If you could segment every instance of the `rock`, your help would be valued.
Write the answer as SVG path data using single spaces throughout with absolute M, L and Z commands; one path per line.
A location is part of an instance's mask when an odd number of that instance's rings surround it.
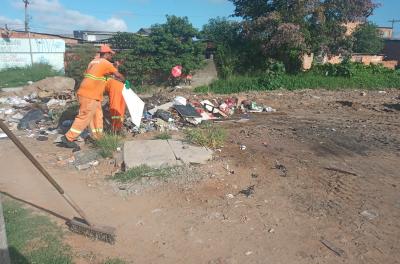
M 91 164 L 96 161 L 100 158 L 100 155 L 97 150 L 93 149 L 87 149 L 89 150 L 84 150 L 78 151 L 74 153 L 74 163 L 76 166 L 79 165 L 87 165 L 92 166 Z
M 88 162 L 87 164 L 77 165 L 75 166 L 79 171 L 84 170 L 86 170 L 90 168 L 91 166 Z

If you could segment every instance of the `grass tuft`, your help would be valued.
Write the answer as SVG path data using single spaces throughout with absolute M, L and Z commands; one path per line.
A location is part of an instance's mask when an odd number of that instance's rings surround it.
M 108 259 L 103 263 L 106 264 L 126 264 L 126 262 L 118 258 L 111 258 L 113 259 Z
M 121 143 L 122 137 L 118 135 L 112 134 L 104 134 L 103 137 L 98 140 L 96 140 L 95 145 L 99 150 L 100 155 L 104 158 L 111 157 L 112 157 L 114 152 L 117 148 L 121 146 Z
M 162 133 L 161 133 L 155 136 L 154 139 L 163 140 L 168 140 L 172 138 L 172 137 L 168 132 L 164 132 Z
M 6 225 L 6 231 L 9 245 L 10 257 L 12 263 L 19 263 L 23 264 L 28 263 L 53 264 L 72 264 L 72 256 L 71 249 L 62 242 L 62 231 L 56 224 L 52 222 L 45 216 L 34 214 L 29 210 L 22 207 L 20 203 L 8 199 L 3 202 L 4 210 L 4 214 Z
M 210 124 L 205 124 L 205 125 L 191 129 L 189 129 L 185 131 L 186 139 L 188 142 L 207 147 L 215 149 L 216 148 L 222 147 L 226 138 L 226 131 L 222 128 L 214 126 Z
M 29 80 L 35 82 L 43 79 L 49 77 L 63 75 L 62 73 L 55 70 L 48 64 L 34 64 L 33 66 L 23 67 L 18 68 L 18 67 L 11 68 L 5 69 L 0 71 L 0 88 L 14 87 L 19 86 L 26 85 Z
M 151 178 L 165 178 L 171 176 L 173 171 L 175 170 L 175 167 L 156 168 L 152 168 L 146 165 L 143 165 L 136 167 L 126 171 L 115 174 L 111 179 L 123 183 L 131 182 L 139 180 L 144 177 Z

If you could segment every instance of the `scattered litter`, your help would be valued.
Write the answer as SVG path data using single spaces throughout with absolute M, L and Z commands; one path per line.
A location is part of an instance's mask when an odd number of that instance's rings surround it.
M 40 109 L 32 109 L 21 119 L 18 125 L 18 129 L 22 130 L 29 129 L 33 129 L 36 122 L 43 119 L 44 118 L 44 114 L 42 110 Z
M 276 169 L 280 170 L 282 178 L 283 177 L 287 177 L 287 173 L 288 171 L 286 167 L 277 160 L 275 162 L 275 169 Z
M 388 92 L 384 91 L 378 91 L 379 94 L 386 94 Z
M 345 251 L 337 247 L 330 242 L 324 239 L 321 239 L 320 242 L 326 247 L 336 254 L 338 256 L 342 256 L 340 257 L 344 256 L 345 252 Z
M 38 141 L 47 141 L 48 139 L 48 137 L 43 135 L 41 135 L 36 138 Z
M 174 121 L 174 120 L 171 113 L 167 111 L 160 109 L 158 110 L 157 110 L 153 116 L 153 117 L 158 118 L 159 118 L 164 121 L 166 122 L 170 122 Z
M 354 175 L 352 176 L 357 176 L 357 174 L 356 173 L 347 171 L 342 169 L 331 167 L 325 167 L 326 171 L 327 170 L 338 172 L 345 174 Z
M 244 253 L 246 254 L 244 255 L 249 256 L 253 254 L 253 252 L 252 251 L 248 251 Z
M 187 99 L 181 96 L 177 96 L 173 101 L 173 105 L 176 106 L 186 106 L 187 104 Z
M 0 132 L 0 139 L 7 138 L 9 137 L 4 133 Z
M 234 197 L 234 195 L 232 194 L 228 194 L 225 196 L 229 199 L 233 199 Z
M 244 145 L 240 145 L 240 150 L 246 150 L 248 148 Z
M 254 185 L 247 187 L 247 188 L 240 191 L 239 190 L 239 194 L 243 194 L 247 197 L 249 197 L 253 194 L 255 193 L 255 185 Z
M 189 105 L 174 105 L 174 107 L 177 111 L 182 117 L 192 117 L 196 118 L 197 117 L 201 117 L 201 116 L 196 110 L 193 106 L 188 104 Z
M 362 216 L 367 218 L 368 220 L 372 220 L 378 217 L 380 215 L 377 212 L 369 210 L 365 210 L 359 214 L 362 215 Z

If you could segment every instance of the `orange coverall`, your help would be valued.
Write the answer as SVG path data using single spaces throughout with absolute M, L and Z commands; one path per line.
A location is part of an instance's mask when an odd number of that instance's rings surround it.
M 106 83 L 106 91 L 109 95 L 109 100 L 111 119 L 112 126 L 112 130 L 115 132 L 121 130 L 123 123 L 125 114 L 126 106 L 125 101 L 123 97 L 122 92 L 124 85 L 123 83 L 117 80 L 110 78 L 109 78 Z
M 103 58 L 97 58 L 90 62 L 84 76 L 84 78 L 77 92 L 78 98 L 80 105 L 79 112 L 70 129 L 65 135 L 68 141 L 74 141 L 83 131 L 83 130 L 89 126 L 93 138 L 97 139 L 101 137 L 103 132 L 103 116 L 101 103 L 106 83 L 106 76 L 118 72 L 111 62 Z

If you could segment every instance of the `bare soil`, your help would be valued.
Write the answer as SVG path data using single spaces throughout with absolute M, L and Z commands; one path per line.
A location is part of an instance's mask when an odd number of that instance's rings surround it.
M 68 165 L 66 159 L 71 155 L 70 151 L 56 147 L 52 142 L 38 142 L 22 134 L 21 138 L 43 164 L 81 206 L 95 223 L 112 226 L 117 229 L 117 241 L 114 246 L 91 240 L 66 231 L 66 241 L 74 248 L 76 263 L 100 263 L 108 257 L 118 257 L 130 263 L 200 263 L 219 264 L 250 263 L 400 263 L 400 172 L 400 102 L 398 89 L 384 92 L 372 91 L 363 96 L 359 91 L 313 91 L 258 93 L 242 94 L 249 98 L 278 109 L 277 113 L 252 114 L 248 122 L 240 123 L 227 121 L 217 124 L 226 128 L 229 134 L 226 144 L 208 165 L 192 167 L 181 180 L 171 180 L 154 185 L 141 182 L 138 193 L 120 189 L 107 178 L 113 171 L 112 160 L 103 160 L 98 167 L 79 172 Z M 0 191 L 64 217 L 70 218 L 75 214 L 9 140 L 0 140 Z M 252 186 L 248 197 L 240 191 Z M 334 251 L 324 245 L 321 240 L 328 241 Z M 64 220 L 51 216 L 62 225 Z M 240 150 L 240 145 L 246 145 L 246 150 Z M 193 97 L 189 92 L 180 92 Z

